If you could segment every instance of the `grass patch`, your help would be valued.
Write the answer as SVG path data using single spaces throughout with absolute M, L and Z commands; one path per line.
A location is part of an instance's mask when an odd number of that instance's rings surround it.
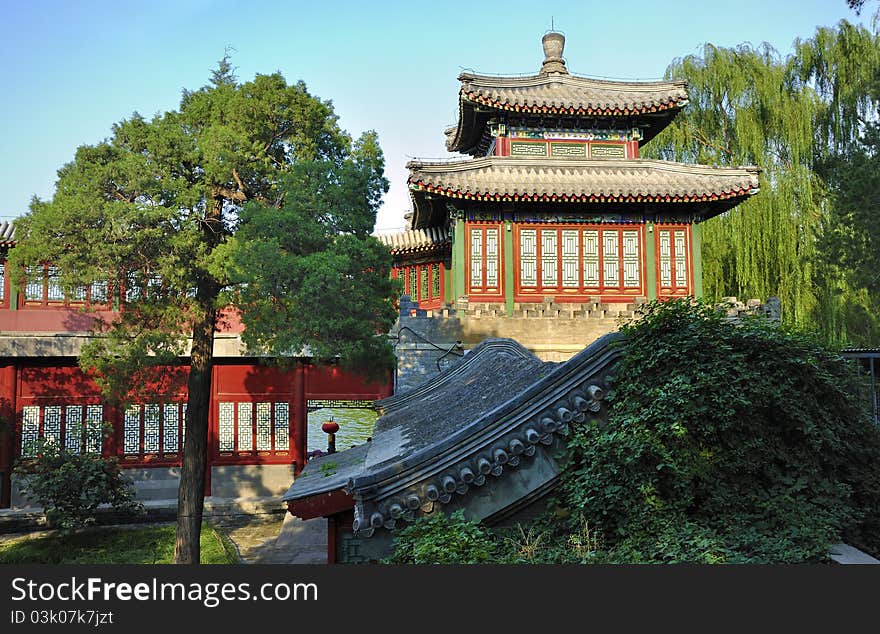
M 168 564 L 172 563 L 176 536 L 176 524 L 139 527 L 112 527 L 91 529 L 85 532 L 66 535 L 55 534 L 37 538 L 20 540 L 0 545 L 0 564 Z M 200 560 L 202 564 L 227 564 L 238 563 L 234 547 L 226 537 L 207 523 L 203 523 L 201 533 L 201 555 Z

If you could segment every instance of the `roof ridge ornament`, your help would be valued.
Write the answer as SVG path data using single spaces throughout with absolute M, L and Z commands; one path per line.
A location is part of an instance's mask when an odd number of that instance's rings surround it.
M 569 74 L 562 56 L 565 43 L 565 37 L 562 33 L 554 31 L 548 31 L 542 38 L 542 44 L 545 56 L 540 72 L 540 76 L 545 76 L 551 73 Z

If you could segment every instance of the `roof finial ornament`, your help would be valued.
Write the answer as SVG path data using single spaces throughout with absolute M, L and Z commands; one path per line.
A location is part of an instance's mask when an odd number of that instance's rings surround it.
M 542 39 L 542 44 L 545 56 L 540 74 L 545 75 L 552 73 L 568 74 L 562 54 L 565 42 L 565 36 L 554 30 L 554 24 L 552 16 L 551 18 L 551 30 L 544 35 Z

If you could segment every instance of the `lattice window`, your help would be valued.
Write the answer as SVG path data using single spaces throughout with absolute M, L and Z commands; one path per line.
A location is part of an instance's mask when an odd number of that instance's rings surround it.
M 520 233 L 520 285 L 527 287 L 532 287 L 537 285 L 537 232 L 532 229 L 522 229 Z
M 81 451 L 84 430 L 82 417 L 83 413 L 82 407 L 77 405 L 69 405 L 65 407 L 65 447 L 70 451 L 77 453 Z
M 123 417 L 123 452 L 127 457 L 175 456 L 180 453 L 182 427 L 185 417 L 186 406 L 182 403 L 148 403 L 130 405 L 125 411 Z
M 546 287 L 554 287 L 558 284 L 557 257 L 557 246 L 558 232 L 555 230 L 541 230 L 541 275 L 542 285 Z
M 108 290 L 108 283 L 105 281 L 93 282 L 90 287 L 90 301 L 94 303 L 107 303 L 109 295 Z
M 289 404 L 285 402 L 251 402 L 219 402 L 219 420 L 218 449 L 221 453 L 232 454 L 251 454 L 255 452 L 285 452 L 289 450 L 290 417 Z
M 657 233 L 659 276 L 659 285 L 667 293 L 682 295 L 689 292 L 688 249 L 688 236 L 685 228 L 658 228 Z
M 22 411 L 21 448 L 21 455 L 24 457 L 32 457 L 36 455 L 36 449 L 35 445 L 40 436 L 40 406 L 23 406 Z
M 144 404 L 144 453 L 152 454 L 159 453 L 160 449 L 160 405 L 155 403 Z
M 471 257 L 471 286 L 478 287 L 483 287 L 483 231 L 479 229 L 473 229 L 470 233 Z
M 140 422 L 140 406 L 134 405 L 129 407 L 124 411 L 123 426 L 123 450 L 126 455 L 138 455 L 141 453 L 140 448 L 141 428 Z
M 43 406 L 33 405 L 23 406 L 22 412 L 21 455 L 29 458 L 35 455 L 34 444 L 41 438 L 52 441 L 72 452 L 100 453 L 102 448 L 103 405 L 81 405 L 49 405 Z
M 441 295 L 441 284 L 440 267 L 439 263 L 431 264 L 431 298 L 439 298 Z
M 600 283 L 599 250 L 599 234 L 598 230 L 583 230 L 583 251 L 584 285 L 587 287 L 599 287 Z
M 623 262 L 624 286 L 628 288 L 638 288 L 640 285 L 640 264 L 639 241 L 639 235 L 638 231 L 622 231 L 623 245 Z
M 257 451 L 268 451 L 272 449 L 272 426 L 271 403 L 261 402 L 257 404 L 257 419 L 256 423 L 257 429 Z
M 55 443 L 62 443 L 62 432 L 61 428 L 62 420 L 62 407 L 58 405 L 44 407 L 42 437 L 46 440 Z
M 238 450 L 243 451 L 252 451 L 254 443 L 253 432 L 253 403 L 249 402 L 238 403 Z
M 26 267 L 26 276 L 27 282 L 25 288 L 25 300 L 30 301 L 43 301 L 44 297 L 44 278 L 45 270 L 43 266 Z
M 416 268 L 413 267 L 408 270 L 408 284 L 407 291 L 412 301 L 418 301 L 418 288 L 417 277 L 418 273 Z
M 419 296 L 420 300 L 424 299 L 428 299 L 429 295 L 429 290 L 430 286 L 429 279 L 429 271 L 427 267 L 420 267 L 420 292 Z
M 485 260 L 486 266 L 486 287 L 497 287 L 499 284 L 498 278 L 499 266 L 499 254 L 498 233 L 498 229 L 486 229 L 486 256 Z
M 49 266 L 47 274 L 47 300 L 51 302 L 64 301 L 64 295 L 60 281 L 60 270 L 55 266 Z
M 218 447 L 221 452 L 229 452 L 234 450 L 235 434 L 235 419 L 234 404 L 224 402 L 219 404 L 218 431 Z
M 561 232 L 562 238 L 562 286 L 576 288 L 580 285 L 579 266 L 579 253 L 578 232 L 575 230 L 564 230 Z
M 619 233 L 616 231 L 606 231 L 602 231 L 603 247 L 603 265 L 604 286 L 609 287 L 616 287 L 620 285 L 619 264 L 620 264 L 619 253 Z
M 687 287 L 687 266 L 686 247 L 685 232 L 677 229 L 674 233 L 674 251 L 675 273 L 675 285 L 678 287 Z
M 5 300 L 5 276 L 6 266 L 5 262 L 0 262 L 0 301 Z
M 278 451 L 285 451 L 289 450 L 289 404 L 285 402 L 276 402 L 274 405 L 274 431 L 275 449 Z

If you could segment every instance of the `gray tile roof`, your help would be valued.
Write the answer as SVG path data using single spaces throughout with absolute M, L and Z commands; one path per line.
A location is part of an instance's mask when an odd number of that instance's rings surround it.
M 7 246 L 15 244 L 15 228 L 13 223 L 6 221 L 0 222 L 0 246 Z
M 452 243 L 447 229 L 438 226 L 419 229 L 412 229 L 394 233 L 382 234 L 375 236 L 389 248 L 394 255 L 410 254 L 443 249 Z
M 427 505 L 444 504 L 518 468 L 527 469 L 536 452 L 549 451 L 570 422 L 583 423 L 587 411 L 597 412 L 609 370 L 619 357 L 621 336 L 615 332 L 596 341 L 567 362 L 560 364 L 542 362 L 512 339 L 489 339 L 466 355 L 462 362 L 415 389 L 376 403 L 381 412 L 371 442 L 310 463 L 284 496 L 295 514 L 297 505 L 341 489 L 353 497 L 354 505 L 354 530 L 368 536 L 377 528 L 393 528 L 398 518 L 411 519 L 417 510 Z M 321 465 L 332 459 L 333 475 L 321 477 Z
M 627 82 L 602 80 L 559 73 L 542 74 L 520 77 L 503 77 L 462 73 L 459 77 L 461 84 L 459 95 L 459 115 L 457 124 L 445 131 L 447 150 L 476 155 L 480 153 L 480 144 L 493 111 L 503 116 L 507 113 L 539 116 L 578 118 L 582 123 L 584 118 L 627 118 L 627 125 L 638 124 L 642 129 L 642 144 L 654 137 L 688 102 L 687 81 Z
M 411 187 L 458 198 L 463 194 L 496 198 L 514 197 L 535 198 L 552 197 L 578 199 L 596 197 L 611 199 L 635 198 L 685 201 L 692 199 L 749 195 L 759 187 L 758 177 L 759 169 L 755 167 L 730 167 L 687 164 L 647 159 L 606 159 L 574 160 L 547 158 L 491 157 L 453 162 L 428 162 L 410 161 L 407 166 L 411 173 L 408 181 Z
M 683 107 L 688 102 L 687 81 L 631 82 L 609 81 L 564 74 L 539 75 L 522 77 L 501 77 L 462 73 L 459 77 L 461 84 L 460 98 L 496 109 L 523 112 L 581 115 L 616 115 L 623 116 Z

